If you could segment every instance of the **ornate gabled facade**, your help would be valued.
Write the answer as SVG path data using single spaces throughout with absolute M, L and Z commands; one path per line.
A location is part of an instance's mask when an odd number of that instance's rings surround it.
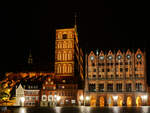
M 16 88 L 16 104 L 14 105 L 19 106 L 24 106 L 24 89 L 21 84 L 17 87 Z
M 147 105 L 148 96 L 147 91 L 147 82 L 146 75 L 147 77 L 146 70 L 146 55 L 145 50 L 143 53 L 139 48 L 136 52 L 128 50 L 123 52 L 121 50 L 115 51 L 108 51 L 108 53 L 104 54 L 104 52 L 100 50 L 100 53 L 96 52 L 96 55 L 93 51 L 88 55 L 86 55 L 86 66 L 85 73 L 86 71 L 85 84 L 85 97 L 87 97 L 91 100 L 85 100 L 85 104 L 93 106 L 99 105 L 97 106 L 107 106 L 105 105 L 112 106 L 116 105 L 121 106 L 125 105 L 128 106 L 135 106 L 135 105 L 139 106 L 143 105 Z
M 16 104 L 14 105 L 19 106 L 37 106 L 38 105 L 40 100 L 39 99 L 39 95 L 40 91 L 38 86 L 36 85 L 27 85 L 29 86 L 25 85 L 27 86 L 21 84 L 17 87 L 16 88 Z
M 48 77 L 47 77 L 42 86 L 41 91 L 41 97 L 40 106 L 56 106 L 57 102 L 56 98 L 57 100 L 58 96 L 57 98 L 56 84 L 55 81 L 54 76 L 50 76 Z

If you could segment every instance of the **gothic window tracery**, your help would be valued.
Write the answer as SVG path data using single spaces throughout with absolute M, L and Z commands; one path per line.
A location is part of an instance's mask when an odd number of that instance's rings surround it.
M 68 60 L 72 60 L 72 55 L 71 51 L 69 51 L 68 56 Z

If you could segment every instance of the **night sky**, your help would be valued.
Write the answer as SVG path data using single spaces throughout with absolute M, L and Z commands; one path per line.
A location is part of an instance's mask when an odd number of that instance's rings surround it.
M 29 51 L 30 49 L 33 55 L 34 64 L 42 70 L 53 70 L 54 56 L 55 31 L 57 28 L 74 27 L 74 19 L 75 11 L 77 14 L 77 21 L 80 44 L 84 51 L 98 49 L 113 49 L 118 48 L 122 49 L 127 48 L 145 48 L 147 52 L 147 58 L 150 59 L 150 43 L 148 38 L 150 38 L 149 31 L 149 19 L 150 21 L 149 14 L 146 4 L 148 3 L 137 2 L 133 3 L 125 2 L 104 2 L 106 1 L 96 2 L 92 3 L 92 2 L 81 3 L 77 1 L 64 3 L 66 2 L 51 3 L 50 1 L 42 2 L 37 3 L 20 3 L 19 7 L 15 2 L 9 4 L 14 7 L 2 8 L 0 10 L 0 72 L 12 71 L 16 71 L 20 65 L 25 65 L 27 61 Z M 148 66 L 150 63 L 150 61 L 148 60 Z

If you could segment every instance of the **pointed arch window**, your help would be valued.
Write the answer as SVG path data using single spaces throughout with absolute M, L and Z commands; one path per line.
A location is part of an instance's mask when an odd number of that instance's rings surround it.
M 59 43 L 59 48 L 62 48 L 62 42 Z
M 68 48 L 72 48 L 72 43 L 73 42 L 69 41 L 68 46 Z
M 67 60 L 67 55 L 66 57 L 67 54 L 65 50 L 63 53 L 63 61 L 66 60 Z
M 72 65 L 70 63 L 68 66 L 68 72 L 71 73 L 72 73 Z
M 63 73 L 67 73 L 67 67 L 65 63 L 63 66 Z
M 61 39 L 62 37 L 61 33 L 59 31 L 58 35 L 58 39 Z
M 69 51 L 68 56 L 68 60 L 72 60 L 72 55 L 71 51 Z
M 64 41 L 63 44 L 63 48 L 67 48 L 67 44 L 68 45 L 66 41 Z
M 56 48 L 59 48 L 59 43 L 56 43 Z
M 57 60 L 61 60 L 61 54 L 62 53 L 58 52 Z
M 62 65 L 58 64 L 57 71 L 57 73 L 61 73 L 61 66 Z
M 66 62 L 67 58 L 67 52 L 65 50 L 64 55 L 65 58 L 64 59 Z

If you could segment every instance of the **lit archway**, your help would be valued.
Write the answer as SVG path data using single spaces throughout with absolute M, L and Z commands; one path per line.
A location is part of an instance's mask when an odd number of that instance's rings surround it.
M 132 98 L 131 97 L 127 97 L 127 106 L 132 106 Z
M 94 98 L 92 98 L 90 102 L 90 106 L 92 107 L 96 107 L 96 99 Z
M 119 96 L 118 99 L 117 104 L 118 106 L 122 106 L 123 102 L 123 100 L 121 96 Z
M 99 99 L 100 103 L 100 107 L 104 107 L 105 101 L 104 102 L 104 97 L 100 97 L 100 101 Z
M 139 95 L 136 99 L 136 106 L 141 106 L 142 104 L 142 100 L 140 96 Z
M 112 97 L 111 95 L 108 99 L 108 106 L 113 106 L 114 102 Z

